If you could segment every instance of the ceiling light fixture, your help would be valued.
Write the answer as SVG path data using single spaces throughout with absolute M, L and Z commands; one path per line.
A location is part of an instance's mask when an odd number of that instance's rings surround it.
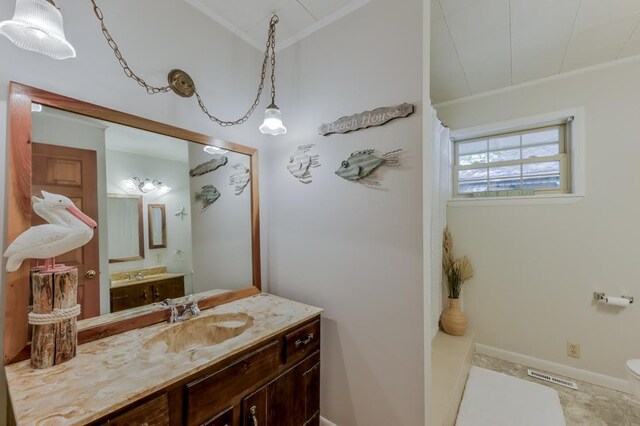
M 126 191 L 130 193 L 136 193 L 149 194 L 157 190 L 159 196 L 168 193 L 172 188 L 165 184 L 157 180 L 153 180 L 146 178 L 143 180 L 137 177 L 132 177 L 132 178 L 124 180 L 121 183 L 122 188 Z
M 134 72 L 124 58 L 117 44 L 106 27 L 102 10 L 98 6 L 95 0 L 91 0 L 95 15 L 100 23 L 102 32 L 109 46 L 113 51 L 127 77 L 131 78 L 146 90 L 148 94 L 166 93 L 172 91 L 182 97 L 191 97 L 195 95 L 199 106 L 204 114 L 212 121 L 223 127 L 235 126 L 245 123 L 251 116 L 260 103 L 264 87 L 269 61 L 271 66 L 271 103 L 265 113 L 265 120 L 260 129 L 262 133 L 277 135 L 286 133 L 286 128 L 282 125 L 281 114 L 275 103 L 275 36 L 276 26 L 279 21 L 277 14 L 272 16 L 269 25 L 263 63 L 261 68 L 260 81 L 255 99 L 253 103 L 241 118 L 231 121 L 223 120 L 210 113 L 195 85 L 193 80 L 188 73 L 179 69 L 175 69 L 169 72 L 168 77 L 169 84 L 165 86 L 152 86 Z
M 40 53 L 58 60 L 76 57 L 76 52 L 72 45 L 66 40 L 63 27 L 63 19 L 53 0 L 17 0 L 14 15 L 11 20 L 0 22 L 0 34 L 4 35 L 16 45 L 23 49 Z

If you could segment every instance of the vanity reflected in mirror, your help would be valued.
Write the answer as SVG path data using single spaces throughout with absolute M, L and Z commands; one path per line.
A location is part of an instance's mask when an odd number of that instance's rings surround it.
M 31 212 L 30 197 L 43 190 L 68 196 L 82 210 L 97 221 L 98 228 L 89 244 L 55 259 L 60 263 L 78 267 L 78 299 L 84 320 L 78 323 L 80 343 L 163 320 L 167 314 L 160 302 L 166 299 L 197 295 L 203 308 L 257 293 L 260 289 L 257 153 L 254 149 L 17 84 L 12 82 L 9 106 L 10 144 L 8 191 L 10 199 L 8 215 L 8 242 L 27 228 L 44 221 Z M 29 308 L 29 266 L 26 262 L 19 271 L 8 274 L 5 344 L 5 363 L 21 359 L 28 348 L 27 315 Z M 42 105 L 32 112 L 31 103 Z

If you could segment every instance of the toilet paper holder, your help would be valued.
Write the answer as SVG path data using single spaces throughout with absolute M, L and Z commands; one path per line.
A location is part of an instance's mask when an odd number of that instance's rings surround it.
M 594 299 L 598 300 L 596 301 L 602 300 L 607 298 L 606 294 L 603 292 L 594 292 L 593 295 Z M 629 300 L 629 304 L 633 304 L 634 300 L 634 298 L 630 296 L 623 296 L 625 295 L 619 297 Z

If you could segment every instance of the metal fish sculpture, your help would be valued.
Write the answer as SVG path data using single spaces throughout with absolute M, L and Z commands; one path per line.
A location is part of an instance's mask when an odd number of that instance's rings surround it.
M 306 184 L 311 182 L 311 168 L 315 168 L 321 166 L 318 160 L 319 154 L 310 155 L 306 154 L 314 147 L 313 143 L 308 145 L 299 146 L 296 152 L 289 157 L 289 162 L 287 166 L 288 171 L 301 182 Z
M 240 195 L 248 184 L 250 180 L 250 170 L 242 164 L 238 163 L 231 167 L 238 172 L 231 175 L 229 181 L 229 185 L 235 186 L 235 195 Z
M 215 170 L 220 167 L 226 165 L 228 162 L 228 158 L 225 156 L 216 156 L 213 159 L 199 165 L 189 171 L 189 175 L 192 177 L 203 175 L 210 172 Z
M 199 201 L 202 202 L 202 211 L 206 210 L 209 206 L 213 204 L 221 195 L 217 188 L 212 185 L 206 185 L 202 187 L 202 192 L 195 192 L 195 201 Z
M 372 172 L 381 166 L 394 167 L 399 166 L 399 156 L 403 149 L 398 149 L 387 153 L 381 154 L 372 149 L 352 153 L 350 157 L 341 163 L 341 167 L 335 172 L 338 176 L 348 180 L 356 181 L 368 186 L 380 186 L 379 182 L 370 176 Z

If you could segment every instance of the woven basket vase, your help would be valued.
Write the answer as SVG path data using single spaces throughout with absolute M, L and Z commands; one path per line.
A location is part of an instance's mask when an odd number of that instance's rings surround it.
M 460 307 L 460 299 L 456 298 L 448 298 L 448 307 L 443 312 L 441 316 L 441 325 L 444 331 L 448 334 L 456 336 L 460 336 L 464 335 L 468 324 L 466 319 Z

